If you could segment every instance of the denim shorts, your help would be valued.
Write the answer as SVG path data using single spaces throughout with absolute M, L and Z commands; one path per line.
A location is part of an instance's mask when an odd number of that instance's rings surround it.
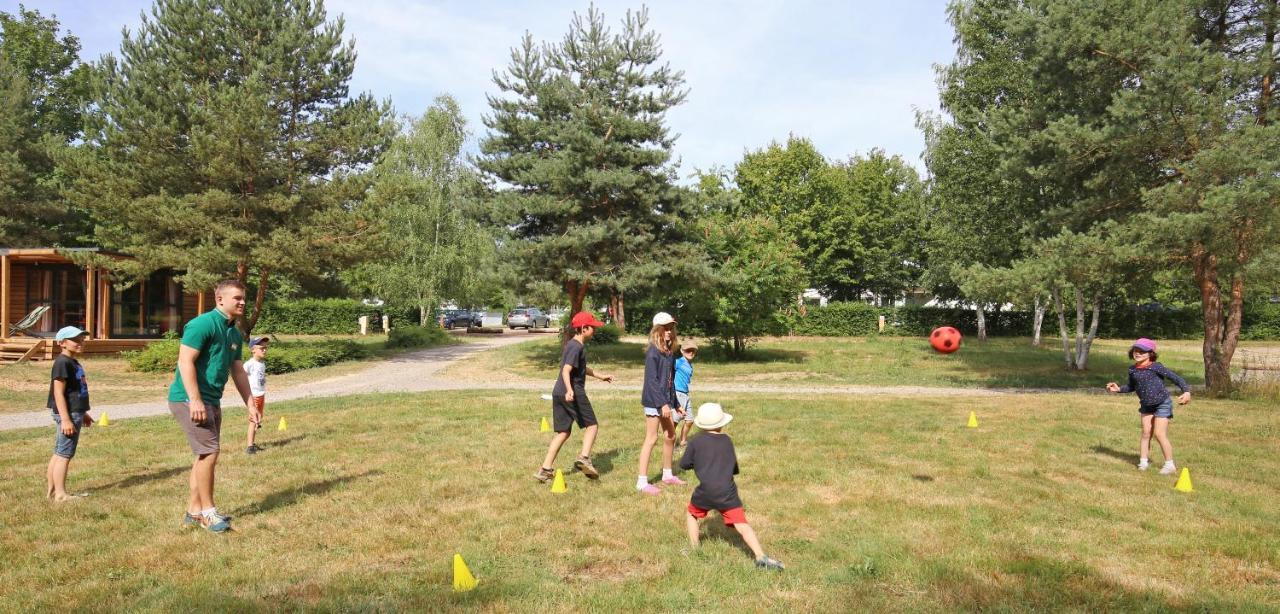
M 70 459 L 74 457 L 77 449 L 79 437 L 83 426 L 84 413 L 74 412 L 69 415 L 76 430 L 72 436 L 68 437 L 64 435 L 61 429 L 61 417 L 59 413 L 55 411 L 51 414 L 56 426 L 56 435 L 53 453 L 58 456 Z
M 644 407 L 643 409 L 645 417 L 661 417 L 661 412 L 660 408 L 656 408 Z
M 1150 415 L 1154 414 L 1155 417 L 1173 419 L 1173 402 L 1172 398 L 1167 398 L 1163 401 L 1154 407 L 1148 407 L 1144 406 L 1139 408 L 1140 415 Z

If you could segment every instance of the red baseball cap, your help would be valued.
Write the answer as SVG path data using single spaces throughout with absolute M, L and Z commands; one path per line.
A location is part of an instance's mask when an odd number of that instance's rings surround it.
M 604 323 L 596 319 L 590 312 L 583 311 L 574 315 L 571 320 L 571 326 L 574 328 L 580 328 L 586 326 L 599 327 L 604 326 Z

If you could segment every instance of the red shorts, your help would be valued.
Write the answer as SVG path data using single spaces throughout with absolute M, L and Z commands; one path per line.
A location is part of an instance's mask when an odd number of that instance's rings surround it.
M 260 417 L 264 415 L 265 403 L 265 395 L 259 396 L 252 397 L 252 401 L 256 410 L 258 411 Z M 250 422 L 253 421 L 251 416 Z
M 748 524 L 743 507 L 737 507 L 726 510 L 720 510 L 725 526 L 732 526 L 736 524 Z M 710 510 L 704 509 L 690 503 L 687 508 L 690 515 L 697 519 L 702 519 L 708 514 Z

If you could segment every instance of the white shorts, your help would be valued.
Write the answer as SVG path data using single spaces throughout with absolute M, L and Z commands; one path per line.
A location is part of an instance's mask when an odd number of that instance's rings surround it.
M 694 418 L 694 409 L 690 403 L 690 395 L 686 392 L 676 391 L 677 400 L 680 406 L 684 409 L 686 413 L 683 422 L 693 422 Z

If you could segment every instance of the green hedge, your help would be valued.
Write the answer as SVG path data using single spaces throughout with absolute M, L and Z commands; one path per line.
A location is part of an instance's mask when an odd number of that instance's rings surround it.
M 597 328 L 592 337 L 591 342 L 598 344 L 611 344 L 620 342 L 622 331 L 616 324 L 607 324 L 604 326 Z
M 426 327 L 414 326 L 402 326 L 396 327 L 394 324 L 386 342 L 386 348 L 419 348 L 445 344 L 450 342 L 452 338 L 448 332 L 438 326 L 430 325 Z
M 291 342 L 274 342 L 270 344 L 266 362 L 268 374 L 279 374 L 324 366 L 343 361 L 365 358 L 371 355 L 371 348 L 367 345 L 348 340 L 314 340 Z M 141 350 L 124 353 L 132 370 L 145 372 L 172 372 L 176 366 L 180 341 L 175 338 L 152 343 Z
M 381 332 L 380 314 L 388 314 L 392 319 L 392 329 L 402 325 L 416 325 L 419 319 L 417 308 L 369 307 L 354 299 L 293 299 L 267 302 L 264 308 L 254 330 L 274 334 L 355 334 L 359 332 L 359 316 L 370 315 L 370 332 Z
M 1280 339 L 1280 303 L 1268 303 L 1256 302 L 1247 306 L 1244 313 L 1241 335 L 1243 339 L 1254 340 L 1273 340 Z
M 805 315 L 796 317 L 792 329 L 794 334 L 805 336 L 864 336 L 876 334 L 878 330 L 878 318 L 886 310 L 867 303 L 855 302 L 834 302 L 822 307 L 808 307 Z

